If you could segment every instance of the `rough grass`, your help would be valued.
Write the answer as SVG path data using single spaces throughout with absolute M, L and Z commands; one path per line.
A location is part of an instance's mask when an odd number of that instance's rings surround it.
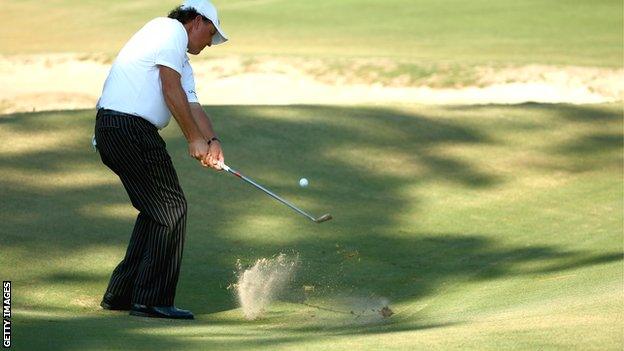
M 230 43 L 211 51 L 211 55 L 286 55 L 323 57 L 327 58 L 384 57 L 421 64 L 428 68 L 435 64 L 469 64 L 474 65 L 535 63 L 592 66 L 621 67 L 623 56 L 622 50 L 623 4 L 617 0 L 585 1 L 581 0 L 559 1 L 419 0 L 343 0 L 339 1 L 229 0 L 215 2 L 221 11 L 223 26 L 232 39 Z M 0 15 L 4 30 L 0 33 L 0 54 L 66 52 L 103 53 L 114 55 L 133 32 L 153 17 L 164 15 L 180 1 L 101 1 L 51 0 L 43 2 L 32 0 L 11 1 L 0 0 L 3 11 Z
M 3 279 L 13 280 L 14 346 L 16 350 L 207 349 L 250 350 L 306 349 L 311 350 L 515 349 L 616 350 L 623 346 L 623 248 L 622 125 L 621 105 L 584 106 L 527 104 L 523 105 L 433 108 L 415 106 L 381 107 L 295 106 L 273 107 L 210 107 L 230 164 L 313 213 L 331 212 L 336 220 L 319 225 L 310 223 L 237 179 L 201 169 L 186 154 L 185 145 L 175 124 L 163 131 L 190 204 L 187 242 L 176 304 L 194 311 L 198 318 L 189 322 L 147 320 L 99 310 L 97 305 L 113 268 L 123 254 L 136 211 L 129 206 L 124 190 L 89 147 L 94 111 L 48 112 L 0 116 L 0 219 L 2 226 L 0 257 Z M 233 281 L 236 259 L 250 264 L 257 258 L 298 251 L 303 264 L 289 294 L 259 321 L 246 322 L 227 285 Z M 361 319 L 297 304 L 303 286 L 316 286 L 309 302 L 338 309 L 346 298 L 385 297 L 397 314 L 387 321 Z M 301 190 L 296 181 L 303 175 L 310 180 L 310 187 Z

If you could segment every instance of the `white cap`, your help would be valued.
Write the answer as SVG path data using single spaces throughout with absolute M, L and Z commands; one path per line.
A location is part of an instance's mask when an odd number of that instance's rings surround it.
M 213 36 L 212 41 L 212 45 L 217 45 L 226 42 L 228 39 L 225 33 L 220 27 L 220 21 L 219 21 L 216 7 L 208 0 L 187 0 L 181 5 L 183 10 L 184 9 L 194 8 L 198 13 L 207 18 L 213 23 L 217 31 L 217 33 Z

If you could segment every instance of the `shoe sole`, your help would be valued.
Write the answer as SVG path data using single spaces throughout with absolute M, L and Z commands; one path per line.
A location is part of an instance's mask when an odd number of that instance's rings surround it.
M 193 316 L 185 317 L 174 317 L 159 315 L 152 314 L 133 310 L 130 310 L 129 314 L 133 316 L 145 317 L 152 318 L 175 319 L 181 319 L 190 320 L 195 318 Z
M 119 311 L 128 311 L 132 308 L 128 307 L 116 307 L 107 303 L 103 302 L 101 302 L 100 305 L 104 310 Z

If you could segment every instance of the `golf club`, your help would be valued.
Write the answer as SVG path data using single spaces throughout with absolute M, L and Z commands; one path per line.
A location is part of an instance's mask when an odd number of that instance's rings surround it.
M 317 223 L 321 223 L 332 219 L 331 214 L 325 214 L 317 218 L 314 217 L 300 209 L 295 206 L 289 202 L 283 199 L 264 187 L 258 184 L 251 179 L 243 175 L 239 172 L 223 163 L 220 163 L 221 168 L 261 190 L 275 199 L 279 201 L 292 209 L 298 213 Z

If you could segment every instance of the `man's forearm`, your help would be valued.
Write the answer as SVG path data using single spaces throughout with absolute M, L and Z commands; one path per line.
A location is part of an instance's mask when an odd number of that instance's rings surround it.
M 201 133 L 206 140 L 210 140 L 212 137 L 216 137 L 216 133 L 214 130 L 210 119 L 203 109 L 199 103 L 190 103 L 191 112 L 194 120 Z
M 166 66 L 159 66 L 159 71 L 164 99 L 170 111 L 176 120 L 189 144 L 194 141 L 204 139 L 193 117 L 188 101 L 187 97 L 181 85 L 179 73 L 171 68 Z
M 203 138 L 202 134 L 192 114 L 186 95 L 180 86 L 173 85 L 168 87 L 164 85 L 163 90 L 165 101 L 175 119 L 180 127 L 188 142 L 202 138 Z

